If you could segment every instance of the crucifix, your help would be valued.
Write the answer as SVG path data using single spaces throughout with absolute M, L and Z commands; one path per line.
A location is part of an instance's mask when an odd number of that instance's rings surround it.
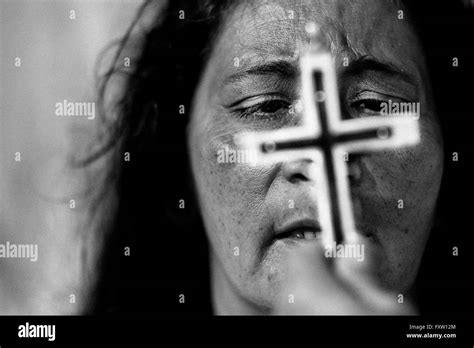
M 255 154 L 252 165 L 266 165 L 274 163 L 309 159 L 312 163 L 311 179 L 315 181 L 317 195 L 316 200 L 322 232 L 321 240 L 326 248 L 342 243 L 351 243 L 356 234 L 348 176 L 347 162 L 349 154 L 365 153 L 414 145 L 419 142 L 418 115 L 406 113 L 402 115 L 376 116 L 355 119 L 343 120 L 340 115 L 339 98 L 334 62 L 330 53 L 319 41 L 319 31 L 314 23 L 310 22 L 305 27 L 309 42 L 299 59 L 302 85 L 302 118 L 299 125 L 271 131 L 244 133 L 237 137 L 237 142 L 242 148 Z

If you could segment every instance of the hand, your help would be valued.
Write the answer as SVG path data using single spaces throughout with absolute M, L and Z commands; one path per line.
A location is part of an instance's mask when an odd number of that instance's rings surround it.
M 384 289 L 378 284 L 376 268 L 379 263 L 380 258 L 369 245 L 366 239 L 361 238 L 355 243 L 366 243 L 364 259 L 361 263 L 355 258 L 329 258 L 325 256 L 325 249 L 318 240 L 294 249 L 288 254 L 288 268 L 287 279 L 282 288 L 281 295 L 281 300 L 274 314 L 285 315 L 412 315 L 416 314 L 413 306 L 405 299 L 403 304 L 398 302 L 398 294 Z

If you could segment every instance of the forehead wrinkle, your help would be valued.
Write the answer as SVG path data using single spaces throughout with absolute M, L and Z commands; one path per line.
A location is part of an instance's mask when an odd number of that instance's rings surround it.
M 234 24 L 227 28 L 227 35 L 231 35 L 236 43 L 230 47 L 231 54 L 230 59 L 239 58 L 240 62 L 239 70 L 249 65 L 270 60 L 277 57 L 296 60 L 299 55 L 299 47 L 305 42 L 304 23 L 310 20 L 314 20 L 320 25 L 323 35 L 330 44 L 331 54 L 339 60 L 347 57 L 351 60 L 363 56 L 372 56 L 382 61 L 390 62 L 400 67 L 404 70 L 413 72 L 418 62 L 408 55 L 402 59 L 398 59 L 390 54 L 391 50 L 386 51 L 377 38 L 377 28 L 390 34 L 394 33 L 389 27 L 403 25 L 395 21 L 387 21 L 397 8 L 393 5 L 393 0 L 385 1 L 390 5 L 384 8 L 383 13 L 387 15 L 382 18 L 374 18 L 380 3 L 369 0 L 363 0 L 359 2 L 323 3 L 316 2 L 297 7 L 293 1 L 290 5 L 282 7 L 281 2 L 266 1 L 262 4 L 248 6 L 239 10 L 234 7 Z M 392 34 L 387 39 L 392 46 L 401 44 Z M 285 10 L 295 9 L 295 19 L 288 19 Z M 365 14 L 369 22 L 373 22 L 369 27 L 360 21 L 361 15 Z M 228 59 L 220 64 L 230 64 Z M 362 3 L 368 5 L 363 8 L 359 8 Z M 335 4 L 332 6 L 322 6 L 325 4 Z M 228 50 L 225 56 L 229 56 Z
M 246 30 L 239 31 L 239 51 L 245 51 L 241 56 L 252 55 L 271 55 L 291 57 L 297 59 L 300 48 L 306 41 L 306 35 L 304 29 L 304 25 L 310 20 L 316 20 L 320 27 L 323 38 L 331 52 L 335 56 L 341 52 L 352 53 L 349 55 L 353 57 L 365 55 L 364 53 L 356 49 L 349 39 L 349 35 L 343 22 L 344 15 L 342 6 L 338 6 L 337 16 L 332 15 L 326 11 L 319 11 L 315 14 L 315 10 L 302 6 L 306 10 L 304 11 L 300 8 L 298 12 L 302 12 L 302 15 L 295 14 L 295 19 L 275 19 L 267 20 L 262 23 L 258 14 L 252 14 L 251 20 L 255 24 L 246 26 Z M 305 13 L 310 13 L 310 18 L 306 18 Z
M 283 7 L 279 2 L 266 1 L 262 3 L 249 5 L 243 9 L 235 19 L 247 18 L 247 23 L 235 31 L 237 38 L 236 57 L 240 57 L 244 66 L 246 58 L 260 58 L 257 60 L 266 60 L 270 55 L 291 57 L 296 60 L 298 56 L 299 49 L 305 41 L 304 24 L 309 20 L 315 20 L 319 25 L 333 56 L 337 56 L 341 52 L 351 53 L 351 57 L 361 56 L 370 52 L 362 52 L 351 45 L 344 21 L 346 14 L 352 12 L 345 6 L 338 4 L 336 9 L 323 7 L 321 3 L 312 3 L 305 1 L 295 1 Z M 294 19 L 289 19 L 287 11 L 294 10 Z
M 237 51 L 241 56 L 261 54 L 291 57 L 295 60 L 298 58 L 298 52 L 302 43 L 305 41 L 304 24 L 308 21 L 304 19 L 304 14 L 310 10 L 302 4 L 305 0 L 295 0 L 290 4 L 284 1 L 284 7 L 280 2 L 267 0 L 262 2 L 254 2 L 249 4 L 240 11 L 241 15 L 233 18 L 238 20 L 246 17 L 247 20 L 244 26 L 240 25 L 238 30 L 233 31 L 237 34 Z M 289 18 L 291 9 L 293 18 Z M 253 54 L 249 52 L 253 50 Z
M 325 13 L 321 28 L 330 43 L 331 54 L 339 59 L 347 57 L 351 60 L 360 58 L 364 56 L 370 56 L 377 60 L 399 67 L 400 69 L 409 73 L 420 83 L 420 72 L 422 68 L 417 60 L 409 56 L 403 57 L 406 59 L 395 59 L 388 52 L 384 52 L 376 39 L 375 31 L 381 30 L 388 33 L 384 39 L 393 44 L 401 45 L 396 39 L 393 43 L 394 37 L 392 34 L 395 27 L 402 25 L 411 29 L 411 24 L 407 20 L 402 23 L 398 20 L 387 22 L 387 18 L 396 18 L 398 9 L 406 10 L 401 1 L 395 0 L 387 0 L 388 6 L 384 7 L 384 13 L 388 16 L 373 16 L 372 13 L 381 2 L 372 0 L 361 0 L 361 3 L 365 3 L 364 9 L 367 9 L 363 13 L 357 2 L 342 3 L 335 3 L 336 7 L 332 15 Z M 361 25 L 358 22 L 363 14 L 374 23 L 369 27 Z M 414 34 L 406 32 L 411 36 Z M 350 32 L 346 29 L 351 28 Z M 360 16 L 353 14 L 360 14 Z
M 254 27 L 250 27 L 248 33 L 250 34 L 244 33 L 239 38 L 238 51 L 243 53 L 242 56 L 251 55 L 262 55 L 262 58 L 269 55 L 280 56 L 293 56 L 298 46 L 298 42 L 295 26 L 287 21 L 289 20 L 274 20 L 274 21 L 262 23 Z

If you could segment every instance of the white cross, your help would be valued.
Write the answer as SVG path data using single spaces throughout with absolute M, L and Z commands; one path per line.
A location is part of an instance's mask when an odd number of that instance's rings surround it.
M 301 125 L 272 131 L 256 132 L 247 132 L 236 137 L 236 142 L 241 148 L 254 154 L 254 165 L 267 165 L 282 162 L 309 159 L 315 164 L 310 166 L 314 171 L 309 175 L 315 181 L 317 193 L 318 217 L 322 231 L 322 242 L 327 248 L 339 243 L 351 243 L 356 233 L 349 186 L 347 165 L 344 156 L 350 153 L 363 153 L 414 145 L 419 142 L 418 115 L 412 114 L 377 116 L 346 120 L 341 120 L 336 75 L 333 58 L 328 51 L 311 48 L 305 51 L 300 58 L 302 86 L 303 111 Z

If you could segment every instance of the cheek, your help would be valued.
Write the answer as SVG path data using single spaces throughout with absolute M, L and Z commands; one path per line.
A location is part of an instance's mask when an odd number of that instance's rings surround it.
M 242 130 L 228 123 L 222 124 L 215 121 L 210 123 L 210 127 L 205 128 L 200 132 L 195 132 L 193 136 L 193 145 L 191 149 L 193 168 L 201 210 L 208 236 L 214 251 L 224 263 L 239 262 L 231 267 L 249 268 L 249 265 L 257 254 L 262 233 L 260 233 L 262 217 L 265 213 L 264 204 L 266 195 L 269 170 L 262 168 L 254 168 L 245 163 L 245 156 L 238 152 L 234 142 L 234 136 Z M 239 252 L 242 257 L 229 259 L 233 252 L 235 247 L 239 247 Z
M 395 151 L 385 152 L 379 155 L 374 155 L 371 167 L 371 177 L 375 184 L 377 190 L 386 201 L 397 207 L 398 216 L 423 214 L 422 217 L 430 213 L 436 201 L 442 175 L 443 159 L 442 140 L 436 134 L 432 126 L 423 121 L 420 125 L 421 139 L 420 143 L 416 146 Z
M 386 261 L 383 267 L 383 278 L 389 283 L 399 286 L 412 281 L 422 256 L 425 244 L 428 237 L 441 181 L 443 166 L 443 154 L 441 138 L 437 137 L 432 127 L 421 124 L 421 142 L 413 148 L 385 152 L 361 159 L 361 177 L 365 185 L 359 197 L 362 213 L 363 226 L 375 232 L 386 256 Z

